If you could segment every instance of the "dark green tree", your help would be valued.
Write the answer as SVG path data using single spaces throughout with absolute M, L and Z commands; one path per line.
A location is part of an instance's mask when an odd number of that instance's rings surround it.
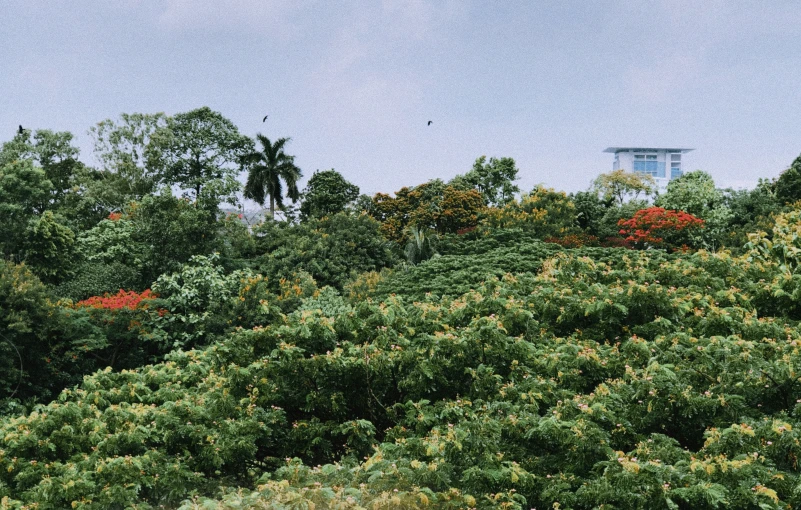
M 252 141 L 240 133 L 235 125 L 221 114 L 205 106 L 167 119 L 166 125 L 158 128 L 153 132 L 146 149 L 146 165 L 158 173 L 160 181 L 169 185 L 175 185 L 192 192 L 196 203 L 215 209 L 220 202 L 236 203 L 236 193 L 240 187 L 236 180 L 242 156 L 252 151 Z
M 42 213 L 48 205 L 52 184 L 47 178 L 44 171 L 27 158 L 22 160 L 14 160 L 0 167 L 0 250 L 5 256 L 10 257 L 17 261 L 21 261 L 24 257 L 25 234 L 28 222 Z
M 131 210 L 133 226 L 132 244 L 140 245 L 135 248 L 142 251 L 142 285 L 147 286 L 162 274 L 178 270 L 192 255 L 206 255 L 215 252 L 217 224 L 214 211 L 205 208 L 193 206 L 187 199 L 175 197 L 167 193 L 160 195 L 148 195 Z
M 786 204 L 795 202 L 801 200 L 801 154 L 793 162 L 790 167 L 781 174 L 776 182 L 776 197 L 781 203 Z
M 599 197 L 597 192 L 587 191 L 582 191 L 574 194 L 570 197 L 575 206 L 576 216 L 575 221 L 577 226 L 589 235 L 598 236 L 601 222 L 606 211 L 612 204 L 604 201 Z
M 262 151 L 252 151 L 246 154 L 242 159 L 244 166 L 248 171 L 248 175 L 243 195 L 263 206 L 269 197 L 269 205 L 270 217 L 274 218 L 276 206 L 280 209 L 284 208 L 283 198 L 284 192 L 282 181 L 286 184 L 286 195 L 294 203 L 301 197 L 297 185 L 302 175 L 301 170 L 294 164 L 294 157 L 284 153 L 284 146 L 291 139 L 287 138 L 280 138 L 273 143 L 265 135 L 257 134 L 256 138 L 261 143 Z
M 312 217 L 321 217 L 337 213 L 342 211 L 359 196 L 359 188 L 345 179 L 339 172 L 333 169 L 324 171 L 316 171 L 310 179 L 302 193 L 302 200 L 300 208 L 301 219 L 306 219 Z

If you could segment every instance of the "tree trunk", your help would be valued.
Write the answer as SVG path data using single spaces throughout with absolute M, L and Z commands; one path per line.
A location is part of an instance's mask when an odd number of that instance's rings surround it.
M 270 195 L 270 216 L 274 221 L 275 204 L 275 200 L 273 195 Z

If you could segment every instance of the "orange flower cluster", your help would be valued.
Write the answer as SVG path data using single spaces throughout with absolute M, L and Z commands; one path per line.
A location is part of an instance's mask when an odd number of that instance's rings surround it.
M 656 245 L 664 242 L 666 236 L 694 227 L 701 228 L 705 224 L 703 220 L 683 211 L 669 210 L 659 207 L 652 207 L 637 211 L 633 217 L 627 220 L 622 219 L 617 223 L 621 227 L 620 234 L 627 236 L 625 240 L 641 244 L 646 243 Z
M 109 220 L 113 221 L 117 221 L 121 219 L 122 217 L 122 213 L 118 212 L 111 212 L 108 217 Z
M 88 307 L 102 309 L 117 310 L 125 308 L 130 309 L 136 309 L 142 300 L 158 297 L 148 288 L 140 294 L 133 291 L 126 291 L 121 288 L 117 294 L 105 294 L 102 296 L 94 296 L 82 301 L 76 303 L 75 307 Z

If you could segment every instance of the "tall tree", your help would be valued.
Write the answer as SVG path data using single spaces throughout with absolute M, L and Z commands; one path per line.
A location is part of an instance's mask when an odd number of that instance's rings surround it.
M 123 192 L 128 199 L 140 200 L 144 195 L 153 192 L 157 184 L 158 176 L 154 169 L 147 165 L 146 150 L 154 133 L 159 129 L 167 128 L 167 117 L 164 113 L 148 114 L 137 113 L 127 114 L 123 113 L 118 120 L 107 119 L 100 122 L 88 131 L 94 140 L 94 152 L 103 169 L 119 176 L 120 184 L 124 184 Z
M 301 170 L 294 164 L 294 157 L 284 153 L 284 146 L 291 138 L 280 138 L 273 143 L 265 135 L 257 134 L 256 138 L 260 143 L 262 147 L 261 151 L 254 150 L 243 157 L 243 164 L 248 171 L 248 175 L 244 191 L 244 196 L 253 200 L 263 207 L 269 196 L 269 209 L 271 218 L 274 218 L 276 204 L 280 210 L 284 208 L 283 198 L 284 192 L 282 181 L 286 184 L 286 196 L 295 202 L 301 197 L 297 185 L 302 175 Z
M 473 167 L 467 174 L 456 176 L 449 184 L 458 188 L 468 187 L 477 189 L 484 199 L 485 205 L 492 206 L 501 206 L 511 201 L 520 190 L 513 182 L 518 178 L 518 169 L 513 158 L 505 157 L 499 159 L 492 157 L 487 161 L 487 156 L 480 156 L 474 163 Z
M 203 203 L 214 208 L 221 202 L 236 203 L 236 193 L 240 187 L 236 180 L 242 156 L 253 150 L 252 140 L 241 134 L 231 121 L 208 107 L 202 107 L 167 119 L 166 126 L 157 129 L 152 135 L 146 150 L 146 161 L 149 166 L 159 172 L 160 180 L 166 184 L 179 186 L 184 189 L 193 191 L 196 204 Z

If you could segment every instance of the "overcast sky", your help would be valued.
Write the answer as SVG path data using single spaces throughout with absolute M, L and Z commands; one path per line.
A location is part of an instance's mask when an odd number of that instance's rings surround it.
M 12 138 L 17 126 L 72 131 L 87 163 L 93 164 L 88 128 L 106 118 L 134 112 L 175 114 L 206 105 L 230 118 L 244 134 L 293 138 L 288 148 L 307 178 L 317 169 L 335 168 L 367 193 L 390 192 L 437 177 L 447 180 L 470 169 L 477 156 L 514 157 L 521 171 L 521 186 L 525 191 L 538 183 L 566 191 L 584 190 L 597 174 L 611 170 L 613 155 L 601 152 L 608 146 L 695 147 L 685 158 L 685 169 L 702 169 L 712 174 L 719 186 L 751 186 L 760 177 L 776 177 L 801 151 L 801 2 L 795 1 L 498 1 L 397 0 L 350 2 L 299 0 L 202 1 L 198 0 L 65 1 L 3 0 L 0 4 L 0 142 Z

